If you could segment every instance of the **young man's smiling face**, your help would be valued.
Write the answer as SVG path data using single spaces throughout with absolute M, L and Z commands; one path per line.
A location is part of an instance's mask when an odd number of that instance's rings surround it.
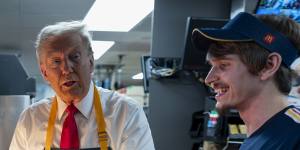
M 50 37 L 46 42 L 42 43 L 40 55 L 40 69 L 44 78 L 48 81 L 58 96 L 62 98 L 66 103 L 69 103 L 79 101 L 86 95 L 89 89 L 91 78 L 91 74 L 93 70 L 93 58 L 92 54 L 89 54 L 88 49 L 79 35 L 74 33 L 67 33 L 62 35 L 54 37 Z
M 237 109 L 246 105 L 249 100 L 256 95 L 259 89 L 260 83 L 259 77 L 254 75 L 249 72 L 245 64 L 240 60 L 239 56 L 235 54 L 231 54 L 216 58 L 211 56 L 208 53 L 207 57 L 207 61 L 211 64 L 211 68 L 204 82 L 211 87 L 216 92 L 215 98 L 217 101 L 216 108 L 221 111 L 231 108 L 235 108 Z

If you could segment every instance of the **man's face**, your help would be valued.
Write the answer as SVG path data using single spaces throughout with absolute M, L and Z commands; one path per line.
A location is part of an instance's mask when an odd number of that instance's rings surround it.
M 216 107 L 218 110 L 222 112 L 230 108 L 241 109 L 247 106 L 247 103 L 249 103 L 251 98 L 255 97 L 256 94 L 259 89 L 259 77 L 251 74 L 247 69 L 246 65 L 242 62 L 238 56 L 239 55 L 232 54 L 226 55 L 221 58 L 216 58 L 209 55 L 207 57 L 208 62 L 211 64 L 211 68 L 204 82 L 215 90 L 214 91 L 216 94 L 215 99 L 217 100 Z
M 51 86 L 59 97 L 61 97 L 66 103 L 77 102 L 81 100 L 88 92 L 91 79 L 91 74 L 93 70 L 93 58 L 92 54 L 89 55 L 87 48 L 83 43 L 82 39 L 79 35 L 72 33 L 68 33 L 60 36 L 50 37 L 46 42 L 42 43 L 41 47 L 40 58 L 40 69 L 45 80 L 49 82 Z

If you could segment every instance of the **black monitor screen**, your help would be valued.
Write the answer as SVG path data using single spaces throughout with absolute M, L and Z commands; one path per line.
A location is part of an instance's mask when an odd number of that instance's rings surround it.
M 209 68 L 209 67 L 206 63 L 205 56 L 206 58 L 206 52 L 198 50 L 193 46 L 191 37 L 193 29 L 198 28 L 221 28 L 227 21 L 228 20 L 216 19 L 208 19 L 193 17 L 188 17 L 187 20 L 185 35 L 184 52 L 182 63 L 182 69 L 185 70 L 190 70 L 194 71 L 207 72 Z
M 300 23 L 300 0 L 260 0 L 257 5 L 255 12 L 257 14 L 272 14 L 281 15 L 285 15 L 293 19 L 297 22 Z

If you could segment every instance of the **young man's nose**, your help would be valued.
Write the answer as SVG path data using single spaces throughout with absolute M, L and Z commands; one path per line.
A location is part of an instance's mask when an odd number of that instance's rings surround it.
M 216 70 L 212 68 L 207 75 L 205 79 L 205 84 L 211 87 L 212 87 L 213 82 L 217 80 L 216 71 Z

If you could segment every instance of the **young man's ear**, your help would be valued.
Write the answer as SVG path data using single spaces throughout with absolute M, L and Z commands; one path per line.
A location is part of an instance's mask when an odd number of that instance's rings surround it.
M 281 65 L 282 59 L 282 58 L 279 53 L 274 52 L 272 53 L 270 53 L 267 59 L 267 62 L 264 68 L 260 73 L 260 79 L 262 80 L 266 80 L 270 78 L 274 75 Z

